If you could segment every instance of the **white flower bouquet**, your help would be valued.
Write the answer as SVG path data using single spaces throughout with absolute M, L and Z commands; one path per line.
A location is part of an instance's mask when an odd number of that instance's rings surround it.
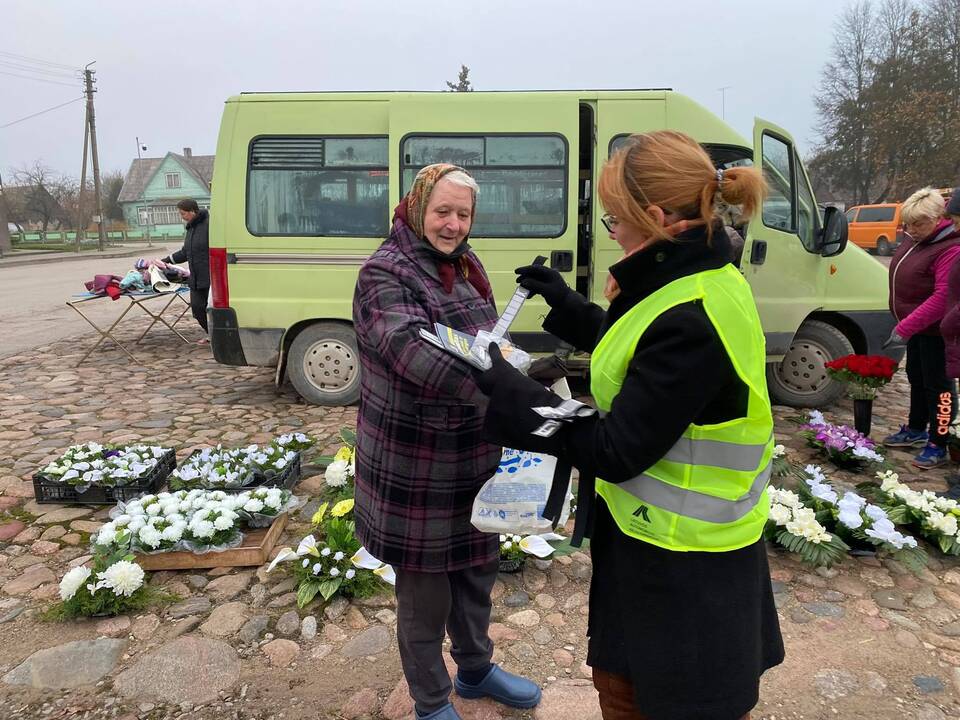
M 528 535 L 523 537 L 513 534 L 509 535 L 501 534 L 499 538 L 499 553 L 500 571 L 505 572 L 516 572 L 522 567 L 528 554 L 543 559 L 554 553 L 555 548 L 548 543 L 548 539 L 564 539 L 559 535 L 550 533 L 545 535 Z
M 868 545 L 888 554 L 910 567 L 918 569 L 926 565 L 926 554 L 914 538 L 898 531 L 884 509 L 871 503 L 855 492 L 845 491 L 841 496 L 828 481 L 819 466 L 808 465 L 805 469 L 806 477 L 799 487 L 799 495 L 804 502 L 816 511 L 818 520 L 831 532 L 840 536 L 851 546 Z
M 805 506 L 798 494 L 788 490 L 779 489 L 771 486 L 767 490 L 770 506 L 768 519 L 764 531 L 764 537 L 769 541 L 777 543 L 791 552 L 798 554 L 803 561 L 816 567 L 828 567 L 841 561 L 849 548 L 839 537 L 830 534 L 818 520 L 814 509 Z
M 326 464 L 325 473 L 325 483 L 332 491 L 334 498 L 353 497 L 353 492 L 355 473 L 356 434 L 348 428 L 341 428 L 340 437 L 343 444 L 334 456 L 323 456 L 318 459 L 321 464 Z
M 62 578 L 59 585 L 60 602 L 46 611 L 45 616 L 50 619 L 65 619 L 80 616 L 111 616 L 143 609 L 156 602 L 177 599 L 173 596 L 160 592 L 145 583 L 146 576 L 142 568 L 123 549 L 109 551 L 102 548 L 93 556 L 92 567 L 80 566 L 69 570 Z
M 123 487 L 146 479 L 154 470 L 172 451 L 168 448 L 140 444 L 118 447 L 105 446 L 94 442 L 69 447 L 60 457 L 40 470 L 37 477 L 48 482 L 64 483 L 74 487 L 79 494 L 94 486 L 105 487 Z
M 960 505 L 955 500 L 941 497 L 928 490 L 917 491 L 900 482 L 898 474 L 892 471 L 881 471 L 876 473 L 876 477 L 880 484 L 871 482 L 859 484 L 858 489 L 871 495 L 874 500 L 882 504 L 890 521 L 896 524 L 907 526 L 936 545 L 946 554 L 955 556 L 960 555 L 960 540 L 958 522 L 960 515 Z

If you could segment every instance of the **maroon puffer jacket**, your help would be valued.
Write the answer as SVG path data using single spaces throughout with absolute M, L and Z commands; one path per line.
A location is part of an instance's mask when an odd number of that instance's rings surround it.
M 946 349 L 946 362 L 947 376 L 951 378 L 960 378 L 960 262 L 956 262 L 952 267 L 948 277 L 948 285 L 947 310 L 940 326 Z M 957 228 L 956 234 L 960 237 L 960 228 Z
M 930 237 L 918 242 L 907 236 L 906 240 L 897 250 L 892 258 L 889 270 L 889 303 L 890 309 L 898 323 L 902 321 L 934 294 L 935 286 L 935 264 L 940 255 L 949 248 L 960 245 L 960 232 L 951 228 L 949 232 L 945 232 L 949 226 L 940 226 Z M 940 323 L 936 323 L 922 330 L 920 334 L 935 335 L 940 334 Z

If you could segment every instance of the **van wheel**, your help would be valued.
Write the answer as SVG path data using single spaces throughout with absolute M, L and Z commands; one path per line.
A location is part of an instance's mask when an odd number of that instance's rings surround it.
M 890 244 L 887 238 L 881 237 L 877 240 L 876 247 L 876 254 L 879 256 L 888 256 L 890 253 Z
M 844 385 L 828 376 L 825 363 L 854 352 L 854 348 L 848 338 L 834 326 L 818 320 L 807 320 L 799 328 L 788 351 L 782 361 L 767 364 L 768 390 L 773 403 L 795 407 L 823 408 L 833 403 L 843 393 Z
M 339 323 L 322 322 L 309 325 L 297 335 L 290 346 L 287 368 L 290 380 L 297 392 L 310 404 L 331 406 L 342 406 L 357 403 L 360 393 L 360 368 L 359 355 L 355 333 L 351 327 Z

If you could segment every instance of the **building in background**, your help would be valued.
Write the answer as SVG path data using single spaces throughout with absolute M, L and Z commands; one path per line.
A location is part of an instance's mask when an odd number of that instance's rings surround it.
M 162 158 L 134 159 L 124 181 L 118 200 L 129 230 L 144 230 L 149 226 L 151 234 L 179 235 L 183 233 L 184 225 L 177 210 L 176 203 L 185 198 L 194 199 L 202 209 L 210 209 L 210 190 L 214 161 L 214 155 L 193 155 L 191 148 L 184 148 L 182 154 L 169 152 Z

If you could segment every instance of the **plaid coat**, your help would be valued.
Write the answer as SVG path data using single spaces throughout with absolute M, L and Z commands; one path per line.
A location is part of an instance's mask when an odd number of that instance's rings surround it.
M 502 448 L 484 442 L 482 430 L 487 401 L 475 384 L 471 367 L 429 344 L 417 335 L 421 328 L 432 330 L 435 321 L 469 333 L 492 328 L 497 318 L 494 300 L 485 298 L 458 272 L 450 295 L 441 286 L 436 260 L 417 236 L 401 221 L 396 221 L 392 234 L 360 269 L 353 302 L 353 316 L 361 360 L 361 394 L 357 426 L 355 516 L 357 537 L 368 551 L 382 561 L 402 569 L 424 572 L 452 571 L 492 562 L 498 555 L 498 536 L 478 532 L 470 523 L 473 500 L 484 482 L 496 472 Z

